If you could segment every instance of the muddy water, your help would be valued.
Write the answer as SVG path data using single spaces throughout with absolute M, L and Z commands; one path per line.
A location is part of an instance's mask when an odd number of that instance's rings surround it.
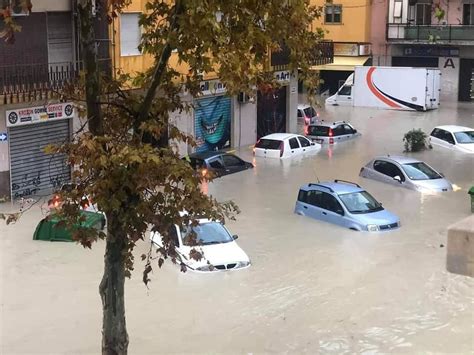
M 403 133 L 414 127 L 430 131 L 435 125 L 452 123 L 474 126 L 474 105 L 453 105 L 428 113 L 402 112 L 334 107 L 322 110 L 321 115 L 329 120 L 342 119 L 352 122 L 362 134 L 360 139 L 324 149 L 314 155 L 287 161 L 257 159 L 255 169 L 222 178 L 206 187 L 219 200 L 234 199 L 242 210 L 237 222 L 227 223 L 231 231 L 239 236 L 239 243 L 252 259 L 253 267 L 240 271 L 205 275 L 179 272 L 176 266 L 168 264 L 154 274 L 149 291 L 140 282 L 141 262 L 137 262 L 137 272 L 127 284 L 127 319 L 130 337 L 130 353 L 317 353 L 416 353 L 437 352 L 474 353 L 474 280 L 445 272 L 447 226 L 471 214 L 467 190 L 474 182 L 474 157 L 436 148 L 416 155 L 446 175 L 461 190 L 440 195 L 425 195 L 357 177 L 360 167 L 375 155 L 403 153 Z M 39 209 L 34 209 L 14 228 L 1 227 L 1 347 L 2 353 L 98 353 L 100 341 L 100 304 L 97 288 L 102 270 L 103 243 L 88 252 L 72 244 L 32 242 L 31 233 L 40 216 Z M 403 228 L 393 232 L 380 234 L 359 233 L 292 214 L 298 187 L 317 178 L 321 180 L 340 178 L 360 183 L 390 210 L 400 216 Z M 253 160 L 250 149 L 242 149 L 237 153 L 247 160 Z M 137 250 L 137 255 L 147 250 L 143 243 Z

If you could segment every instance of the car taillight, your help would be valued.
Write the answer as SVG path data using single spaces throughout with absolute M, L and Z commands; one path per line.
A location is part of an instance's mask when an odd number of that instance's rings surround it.
M 203 177 L 207 175 L 207 169 L 203 169 L 202 168 L 201 173 Z
M 51 208 L 55 208 L 59 207 L 60 203 L 60 197 L 58 195 L 54 195 L 53 198 L 48 201 L 48 207 Z
M 329 128 L 329 135 L 328 133 L 329 137 L 333 137 L 333 132 L 332 128 Z
M 334 144 L 334 140 L 331 136 L 331 138 L 329 138 L 329 144 Z
M 279 147 L 280 153 L 280 157 L 282 157 L 284 152 L 284 143 L 282 140 Z

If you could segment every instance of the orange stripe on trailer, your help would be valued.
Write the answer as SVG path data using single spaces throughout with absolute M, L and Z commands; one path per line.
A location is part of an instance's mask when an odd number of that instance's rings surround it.
M 389 106 L 395 108 L 401 108 L 401 106 L 384 96 L 375 86 L 372 81 L 372 75 L 376 68 L 375 67 L 371 67 L 368 71 L 367 73 L 366 80 L 368 86 L 371 91 L 376 97 Z

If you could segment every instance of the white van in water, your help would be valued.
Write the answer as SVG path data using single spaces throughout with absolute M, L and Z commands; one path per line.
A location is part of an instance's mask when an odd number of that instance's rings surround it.
M 326 104 L 331 105 L 350 105 L 360 107 L 372 107 L 386 109 L 424 111 L 432 109 L 437 109 L 440 105 L 439 101 L 440 87 L 440 70 L 435 68 L 389 67 L 361 66 L 357 66 L 354 73 L 350 75 L 344 84 L 336 94 L 326 99 Z
M 259 139 L 254 148 L 254 153 L 256 157 L 281 158 L 286 158 L 321 149 L 321 144 L 312 142 L 305 137 L 300 135 L 287 133 L 275 133 L 263 137 Z

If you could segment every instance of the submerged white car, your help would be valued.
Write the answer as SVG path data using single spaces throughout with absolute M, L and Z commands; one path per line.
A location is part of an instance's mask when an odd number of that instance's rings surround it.
M 431 133 L 429 138 L 430 142 L 433 146 L 437 146 L 455 150 L 461 152 L 474 154 L 474 129 L 467 127 L 452 125 L 445 125 L 441 126 L 435 127 Z
M 321 149 L 321 144 L 312 142 L 305 137 L 300 135 L 287 133 L 275 133 L 263 137 L 259 139 L 254 148 L 254 153 L 256 157 L 279 158 L 287 158 L 303 154 L 307 152 L 313 152 Z
M 189 225 L 181 226 L 176 225 L 170 229 L 170 235 L 176 248 L 176 251 L 182 262 L 191 270 L 197 272 L 210 272 L 241 269 L 249 267 L 251 264 L 250 260 L 246 253 L 241 249 L 235 241 L 239 237 L 232 235 L 222 223 L 205 219 L 198 219 L 198 226 Z M 150 238 L 154 244 L 160 247 L 163 246 L 162 236 L 157 232 L 152 232 Z M 200 261 L 190 258 L 190 253 L 193 248 L 204 256 Z

